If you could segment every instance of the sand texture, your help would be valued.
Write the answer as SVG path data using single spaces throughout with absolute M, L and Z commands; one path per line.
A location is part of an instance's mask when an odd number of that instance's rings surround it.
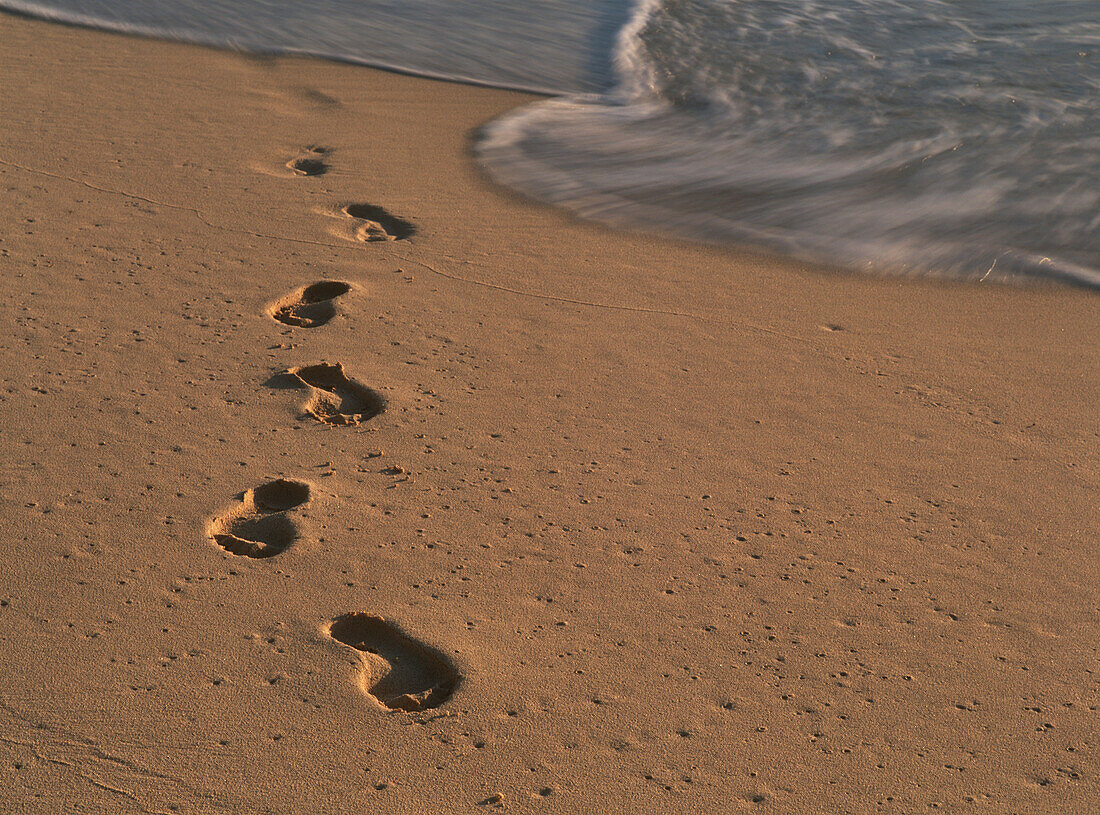
M 529 97 L 296 58 L 252 57 L 0 16 L 0 349 L 0 558 L 0 813 L 518 813 L 1082 813 L 1099 810 L 1098 299 L 1087 291 L 886 280 L 585 224 L 489 185 L 468 156 L 475 128 Z

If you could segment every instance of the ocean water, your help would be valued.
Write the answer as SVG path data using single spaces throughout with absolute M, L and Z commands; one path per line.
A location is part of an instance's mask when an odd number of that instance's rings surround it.
M 710 242 L 746 245 L 877 272 L 1004 281 L 1043 277 L 1100 288 L 1100 3 L 1095 0 L 453 0 L 40 0 L 0 0 L 0 6 L 74 22 L 267 52 L 300 52 L 480 83 L 543 91 L 554 95 L 484 126 L 476 155 L 495 179 L 532 196 L 613 225 Z
M 635 13 L 631 0 L 343 0 L 0 0 L 0 7 L 30 15 L 90 26 L 265 53 L 301 53 L 461 81 L 553 94 L 606 91 L 613 85 L 613 55 L 619 32 Z

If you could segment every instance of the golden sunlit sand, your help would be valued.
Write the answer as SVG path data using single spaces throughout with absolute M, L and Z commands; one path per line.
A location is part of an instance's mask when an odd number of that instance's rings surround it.
M 1086 812 L 1097 806 L 1097 608 L 1098 301 L 1092 293 L 882 279 L 586 224 L 490 185 L 468 156 L 477 127 L 531 97 L 298 58 L 253 57 L 0 16 L 0 157 L 3 344 L 0 614 L 0 811 L 7 813 L 718 812 Z

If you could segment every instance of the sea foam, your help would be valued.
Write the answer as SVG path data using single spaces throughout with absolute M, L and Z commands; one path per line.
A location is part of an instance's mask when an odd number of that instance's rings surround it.
M 748 245 L 871 271 L 993 280 L 1053 279 L 1100 287 L 1100 24 L 1093 0 L 779 0 L 406 0 L 320 0 L 277 4 L 255 0 L 0 0 L 0 6 L 71 22 L 264 52 L 305 53 L 445 78 L 555 94 L 486 125 L 475 150 L 492 177 L 525 193 L 609 224 L 718 243 Z

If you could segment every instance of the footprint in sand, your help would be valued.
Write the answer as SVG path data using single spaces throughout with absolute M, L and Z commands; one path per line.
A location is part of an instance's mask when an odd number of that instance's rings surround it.
M 299 533 L 298 525 L 290 516 L 289 512 L 310 501 L 311 487 L 305 482 L 283 479 L 277 479 L 245 492 L 239 506 L 217 517 L 208 524 L 207 533 L 219 546 L 235 555 L 257 558 L 267 558 L 280 554 L 297 540 Z
M 346 239 L 364 242 L 393 241 L 406 239 L 416 233 L 416 226 L 409 221 L 391 214 L 382 207 L 363 203 L 354 203 L 345 205 L 337 210 L 324 213 L 332 217 L 342 217 L 352 220 L 348 228 L 336 228 L 333 233 Z
M 325 158 L 331 151 L 327 148 L 316 146 L 310 146 L 302 149 L 301 154 L 287 162 L 286 167 L 296 175 L 303 176 L 319 176 L 325 174 L 329 168 Z
M 334 317 L 337 312 L 334 300 L 350 291 L 350 284 L 340 281 L 320 281 L 304 287 L 270 305 L 266 311 L 273 319 L 290 326 L 313 328 L 324 325 Z
M 364 691 L 391 710 L 417 711 L 435 708 L 447 701 L 457 687 L 460 677 L 450 660 L 439 651 L 410 637 L 395 625 L 376 615 L 354 612 L 335 618 L 327 631 L 333 639 L 360 652 L 363 665 L 360 681 Z
M 286 387 L 307 388 L 310 392 L 310 397 L 304 408 L 305 412 L 319 421 L 331 425 L 356 425 L 382 413 L 385 408 L 385 401 L 382 395 L 348 377 L 341 364 L 318 363 L 293 368 L 272 378 L 267 384 L 274 387 Z

